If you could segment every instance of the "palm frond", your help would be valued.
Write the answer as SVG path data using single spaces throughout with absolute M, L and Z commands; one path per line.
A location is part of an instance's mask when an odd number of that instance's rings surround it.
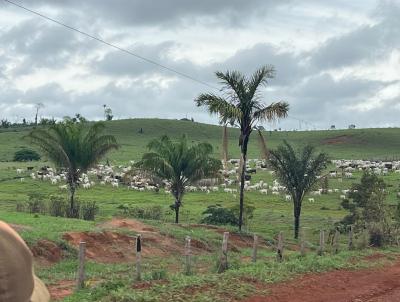
M 289 109 L 289 104 L 285 102 L 277 102 L 264 107 L 260 108 L 253 113 L 254 122 L 255 121 L 270 121 L 274 120 L 278 118 L 282 118 L 286 117 Z
M 275 72 L 275 68 L 271 65 L 265 65 L 254 72 L 250 79 L 247 82 L 247 99 L 257 99 L 257 92 L 260 87 L 265 85 L 268 83 L 268 79 L 270 79 L 274 78 Z

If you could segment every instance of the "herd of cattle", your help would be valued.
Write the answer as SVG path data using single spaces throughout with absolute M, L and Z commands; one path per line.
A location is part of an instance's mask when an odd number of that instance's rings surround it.
M 134 161 L 130 161 L 129 166 L 116 166 L 100 165 L 81 174 L 78 183 L 83 189 L 89 189 L 97 185 L 104 186 L 108 185 L 115 189 L 122 187 L 133 190 L 142 191 L 153 191 L 158 192 L 162 187 L 167 195 L 170 193 L 170 185 L 167 180 L 155 179 L 133 168 Z M 379 162 L 359 160 L 332 160 L 331 170 L 324 175 L 318 176 L 321 178 L 335 178 L 340 182 L 345 178 L 353 178 L 353 173 L 360 171 L 368 171 L 375 174 L 384 176 L 390 173 L 400 173 L 400 161 L 384 162 Z M 224 169 L 220 171 L 221 178 L 205 179 L 201 180 L 197 184 L 186 187 L 186 191 L 191 192 L 223 192 L 232 194 L 236 197 L 238 191 L 240 163 L 240 159 L 231 159 L 224 165 Z M 252 181 L 252 175 L 260 171 L 264 171 L 273 175 L 273 171 L 269 170 L 267 166 L 263 160 L 255 159 L 250 159 L 247 163 L 245 177 L 246 178 L 244 189 L 247 191 L 256 191 L 263 194 L 281 195 L 285 201 L 290 201 L 291 197 L 287 192 L 286 187 L 280 184 L 276 179 L 269 183 L 262 180 Z M 54 185 L 58 185 L 60 190 L 68 190 L 66 183 L 67 175 L 65 171 L 57 171 L 51 167 L 45 166 L 36 171 L 31 167 L 27 168 L 32 179 L 36 180 L 47 181 Z M 338 193 L 340 199 L 345 199 L 349 189 L 323 189 L 321 184 L 321 188 L 313 190 L 310 195 L 317 196 L 323 194 Z M 21 176 L 26 173 L 26 169 L 17 169 L 16 172 L 21 175 L 20 180 L 24 182 L 25 178 Z M 315 197 L 309 197 L 308 202 L 315 202 Z

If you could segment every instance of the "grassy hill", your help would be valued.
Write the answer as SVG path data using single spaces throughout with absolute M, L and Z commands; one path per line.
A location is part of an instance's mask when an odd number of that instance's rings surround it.
M 330 230 L 334 223 L 342 219 L 349 212 L 340 206 L 342 190 L 347 189 L 361 178 L 362 172 L 356 171 L 352 178 L 329 178 L 329 186 L 334 192 L 313 197 L 315 202 L 309 202 L 307 195 L 303 206 L 301 224 L 307 245 L 307 255 L 303 258 L 298 256 L 298 242 L 292 239 L 293 229 L 293 204 L 285 201 L 284 194 L 276 195 L 272 194 L 264 195 L 257 191 L 246 192 L 245 203 L 255 207 L 253 218 L 245 225 L 248 233 L 236 234 L 236 227 L 228 226 L 215 227 L 201 225 L 202 212 L 209 206 L 219 204 L 225 207 L 238 206 L 238 195 L 225 193 L 221 188 L 218 192 L 189 192 L 185 196 L 179 225 L 173 224 L 173 213 L 168 206 L 174 201 L 164 190 L 143 192 L 130 190 L 125 186 L 114 188 L 110 185 L 102 186 L 94 175 L 90 178 L 97 183 L 89 190 L 80 188 L 76 194 L 80 202 L 96 202 L 99 208 L 95 221 L 85 221 L 17 211 L 18 205 L 27 204 L 32 193 L 42 193 L 47 202 L 52 195 L 67 198 L 67 192 L 60 189 L 58 184 L 31 179 L 27 166 L 34 166 L 34 171 L 43 166 L 43 162 L 29 163 L 10 162 L 15 151 L 29 146 L 23 138 L 31 129 L 27 128 L 0 129 L 0 191 L 0 219 L 13 224 L 35 253 L 35 271 L 52 291 L 53 297 L 69 296 L 62 301 L 72 302 L 85 301 L 198 301 L 242 301 L 247 296 L 261 293 L 273 282 L 284 280 L 306 272 L 318 272 L 340 268 L 358 268 L 375 264 L 366 257 L 375 250 L 361 250 L 347 251 L 347 236 L 343 233 L 340 238 L 340 254 L 333 254 L 330 244 L 324 257 L 317 256 L 320 230 Z M 400 147 L 400 129 L 361 129 L 353 130 L 286 132 L 263 132 L 269 148 L 274 148 L 285 139 L 298 146 L 309 143 L 326 152 L 333 158 L 374 159 L 386 159 L 397 158 Z M 220 156 L 221 150 L 222 127 L 185 121 L 154 119 L 132 119 L 107 122 L 107 131 L 116 136 L 122 148 L 109 156 L 110 161 L 127 165 L 127 161 L 139 159 L 145 150 L 148 142 L 165 134 L 176 137 L 186 134 L 192 141 L 207 141 L 215 146 L 215 156 Z M 86 266 L 87 288 L 74 294 L 75 282 L 77 243 L 81 240 L 87 241 L 89 258 Z M 143 281 L 134 280 L 134 236 L 139 233 L 144 236 Z M 222 232 L 231 231 L 229 257 L 230 269 L 222 275 L 216 273 L 221 246 Z M 397 196 L 400 174 L 394 172 L 383 178 L 388 185 L 387 203 L 393 207 L 397 204 Z M 193 272 L 189 275 L 183 274 L 184 258 L 182 253 L 186 236 L 191 236 L 193 247 Z M 138 209 L 159 209 L 162 218 L 145 220 L 122 211 L 120 205 Z M 281 231 L 285 234 L 285 262 L 277 263 L 274 244 L 276 235 Z M 229 133 L 229 153 L 231 157 L 239 158 L 238 129 L 230 128 Z M 259 171 L 251 176 L 253 184 L 261 180 L 271 185 L 275 177 L 269 171 Z M 252 232 L 260 236 L 258 263 L 251 263 L 252 247 Z M 261 157 L 255 132 L 250 141 L 249 158 Z M 363 236 L 355 237 L 355 246 L 363 247 Z M 25 172 L 17 174 L 17 168 L 22 168 Z
M 334 159 L 344 158 L 351 159 L 390 159 L 399 157 L 400 145 L 400 129 L 395 128 L 368 129 L 309 131 L 265 131 L 264 135 L 269 148 L 274 148 L 284 140 L 288 141 L 298 146 L 309 143 L 326 152 Z M 185 134 L 193 141 L 207 141 L 214 145 L 216 156 L 222 154 L 220 149 L 222 134 L 222 127 L 218 126 L 186 121 L 158 119 L 130 119 L 107 122 L 107 131 L 116 136 L 122 148 L 111 155 L 110 159 L 118 163 L 140 158 L 141 154 L 146 150 L 147 143 L 151 140 L 165 134 L 175 137 Z M 22 139 L 28 132 L 30 128 L 18 128 L 0 131 L 1 146 L 0 151 L 0 161 L 10 161 L 15 151 L 29 145 Z M 229 153 L 231 157 L 239 157 L 239 151 L 237 144 L 239 130 L 235 128 L 229 128 Z M 260 158 L 260 151 L 257 138 L 257 133 L 253 133 L 250 143 L 249 152 L 250 158 Z M 141 128 L 144 133 L 138 133 Z

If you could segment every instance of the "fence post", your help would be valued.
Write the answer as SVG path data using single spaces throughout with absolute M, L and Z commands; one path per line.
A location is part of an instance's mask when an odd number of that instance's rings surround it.
M 258 237 L 255 233 L 253 239 L 253 245 L 252 262 L 254 262 L 254 264 L 257 260 L 257 255 L 258 241 Z
M 219 268 L 218 267 L 218 272 L 221 273 L 225 271 L 228 267 L 228 258 L 227 254 L 228 248 L 228 244 L 229 232 L 224 232 L 223 237 L 222 247 L 222 251 Z
M 348 242 L 348 249 L 351 250 L 353 249 L 353 225 L 350 225 L 349 235 Z
M 321 230 L 320 233 L 320 240 L 319 244 L 318 255 L 323 255 L 324 251 L 325 237 L 324 230 Z
M 300 235 L 300 254 L 301 256 L 305 256 L 305 235 L 304 230 L 305 229 L 301 228 Z
M 190 275 L 191 273 L 191 240 L 190 236 L 186 236 L 185 241 L 185 274 Z
M 136 280 L 139 281 L 141 280 L 141 253 L 142 245 L 141 234 L 138 234 L 136 238 L 136 276 Z
M 339 252 L 339 238 L 340 234 L 339 230 L 336 229 L 334 237 L 333 246 L 335 255 L 336 254 Z
M 277 260 L 278 262 L 282 262 L 283 260 L 283 233 L 284 232 L 280 231 L 278 236 L 277 253 Z
M 77 284 L 77 290 L 84 288 L 85 282 L 85 262 L 86 246 L 86 242 L 81 241 L 79 245 L 79 259 L 78 257 L 79 263 L 78 269 Z

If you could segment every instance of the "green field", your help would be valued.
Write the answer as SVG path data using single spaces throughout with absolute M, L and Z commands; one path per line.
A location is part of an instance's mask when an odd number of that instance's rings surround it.
M 44 239 L 54 242 L 65 249 L 65 258 L 52 266 L 37 264 L 37 272 L 50 285 L 56 285 L 62 281 L 73 281 L 76 270 L 76 252 L 61 238 L 65 232 L 78 231 L 90 231 L 99 232 L 110 229 L 104 224 L 114 217 L 122 215 L 119 205 L 148 207 L 157 205 L 162 207 L 164 215 L 161 221 L 144 221 L 160 234 L 171 237 L 183 248 L 185 236 L 189 235 L 210 248 L 206 253 L 195 255 L 194 262 L 195 270 L 192 276 L 182 275 L 183 256 L 179 253 L 144 258 L 144 279 L 152 285 L 132 290 L 133 263 L 100 263 L 92 260 L 88 264 L 88 288 L 65 299 L 68 301 L 190 301 L 237 301 L 257 290 L 252 283 L 244 280 L 252 279 L 265 283 L 281 280 L 306 271 L 320 271 L 342 267 L 356 267 L 368 265 L 364 262 L 350 264 L 349 260 L 373 252 L 369 250 L 346 252 L 321 258 L 315 255 L 320 229 L 328 230 L 347 213 L 340 205 L 340 191 L 348 188 L 361 177 L 361 172 L 356 172 L 351 179 L 329 179 L 329 189 L 339 189 L 339 192 L 314 197 L 315 203 L 304 202 L 301 221 L 311 254 L 300 259 L 294 247 L 288 249 L 285 263 L 275 263 L 272 245 L 278 232 L 283 231 L 289 247 L 297 243 L 292 240 L 293 228 L 293 211 L 291 203 L 284 201 L 284 196 L 263 195 L 258 192 L 246 192 L 246 203 L 250 203 L 257 209 L 246 227 L 246 233 L 256 233 L 263 238 L 263 246 L 260 250 L 260 262 L 256 265 L 248 262 L 252 250 L 245 246 L 231 256 L 232 269 L 224 274 L 223 282 L 217 283 L 221 276 L 215 273 L 215 264 L 219 254 L 221 234 L 211 229 L 194 226 L 199 223 L 207 206 L 218 203 L 224 206 L 232 206 L 238 204 L 238 197 L 221 191 L 208 194 L 200 192 L 187 193 L 184 197 L 180 225 L 174 225 L 172 212 L 168 210 L 173 198 L 163 192 L 141 192 L 129 190 L 125 187 L 114 188 L 97 184 L 89 190 L 79 189 L 77 195 L 80 201 L 96 201 L 100 208 L 95 222 L 16 212 L 16 203 L 28 201 L 28 193 L 39 192 L 47 196 L 54 194 L 68 194 L 49 182 L 30 179 L 28 171 L 17 175 L 16 169 L 34 165 L 34 171 L 48 162 L 18 163 L 11 161 L 15 151 L 28 146 L 23 137 L 30 129 L 7 129 L 0 133 L 0 219 L 21 226 L 21 234 L 31 247 Z M 264 132 L 268 147 L 273 149 L 284 140 L 299 146 L 309 143 L 328 153 L 331 159 L 398 159 L 400 152 L 400 129 L 373 129 L 293 132 Z M 222 127 L 185 121 L 150 119 L 135 119 L 107 122 L 107 131 L 115 136 L 122 147 L 108 156 L 110 161 L 114 165 L 128 165 L 130 160 L 138 160 L 145 151 L 148 142 L 165 134 L 175 137 L 185 134 L 193 141 L 207 141 L 215 147 L 215 156 L 219 157 L 222 134 Z M 387 202 L 393 206 L 397 204 L 396 195 L 400 181 L 400 174 L 391 173 L 383 178 L 389 184 Z M 229 129 L 229 154 L 231 158 L 239 158 L 239 149 L 237 145 L 238 129 Z M 249 158 L 260 158 L 260 152 L 255 132 L 250 141 Z M 273 178 L 268 171 L 260 171 L 253 175 L 252 183 L 261 180 L 272 184 Z M 112 227 L 112 231 L 134 235 L 135 231 Z M 346 240 L 342 237 L 341 248 L 345 250 Z M 236 231 L 231 226 L 227 230 Z M 144 133 L 138 133 L 141 127 Z
M 309 143 L 328 153 L 332 158 L 341 159 L 395 159 L 400 157 L 400 128 L 379 128 L 375 129 L 336 130 L 316 131 L 267 131 L 263 133 L 269 147 L 274 148 L 284 140 L 297 145 Z M 109 157 L 117 163 L 124 163 L 132 159 L 138 159 L 145 150 L 149 140 L 160 137 L 163 133 L 175 138 L 185 133 L 192 141 L 206 141 L 214 145 L 216 156 L 221 154 L 220 148 L 222 136 L 222 127 L 211 125 L 186 121 L 155 119 L 131 119 L 106 122 L 108 132 L 116 136 L 122 148 Z M 18 128 L 16 129 L 0 129 L 1 146 L 0 151 L 0 161 L 11 161 L 14 151 L 27 146 L 27 142 L 23 140 L 23 136 L 27 134 L 29 129 Z M 228 132 L 229 136 L 229 155 L 234 158 L 239 156 L 238 141 L 238 129 L 230 128 Z M 249 158 L 259 158 L 260 154 L 256 131 L 250 140 L 249 153 Z M 140 128 L 144 129 L 143 133 L 139 133 Z

